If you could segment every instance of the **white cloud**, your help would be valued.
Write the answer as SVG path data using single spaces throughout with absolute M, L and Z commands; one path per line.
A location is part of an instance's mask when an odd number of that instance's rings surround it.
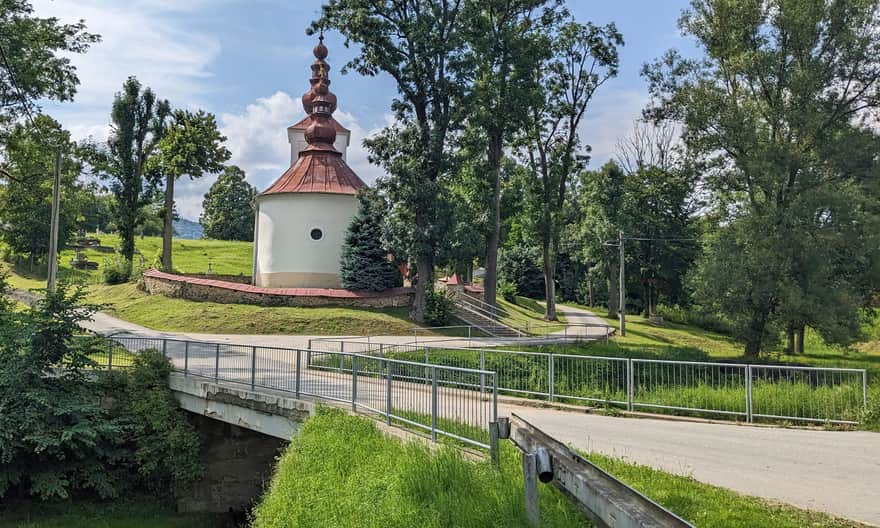
M 301 106 L 300 98 L 295 98 L 283 91 L 278 91 L 267 97 L 262 97 L 245 107 L 243 113 L 220 113 L 219 120 L 221 131 L 227 137 L 226 146 L 233 153 L 229 163 L 237 165 L 245 171 L 248 181 L 259 190 L 264 190 L 290 166 L 290 148 L 286 130 L 288 126 L 302 119 L 305 114 Z M 367 152 L 362 143 L 363 139 L 377 132 L 379 128 L 367 130 L 363 128 L 353 114 L 338 110 L 333 116 L 352 133 L 347 155 L 347 161 L 354 171 L 366 182 L 372 184 L 383 172 L 380 168 L 370 164 L 367 159 Z M 197 219 L 200 214 L 203 196 L 217 178 L 209 176 L 196 181 L 182 180 L 178 183 L 175 194 L 178 212 L 183 218 Z
M 61 121 L 79 140 L 89 133 L 96 134 L 99 140 L 106 136 L 111 102 L 127 77 L 133 75 L 163 98 L 169 99 L 173 105 L 189 107 L 204 106 L 203 96 L 211 89 L 209 81 L 213 75 L 209 67 L 221 50 L 219 38 L 193 30 L 179 14 L 183 10 L 189 11 L 205 2 L 173 2 L 169 0 L 148 0 L 131 3 L 108 0 L 79 0 L 75 2 L 54 2 L 47 0 L 35 0 L 34 7 L 38 16 L 55 16 L 67 24 L 84 18 L 89 32 L 100 34 L 103 39 L 86 53 L 71 56 L 81 83 L 74 103 L 46 104 L 46 110 Z
M 635 120 L 641 117 L 641 111 L 649 101 L 649 94 L 634 90 L 610 91 L 613 85 L 608 85 L 605 91 L 600 88 L 585 115 L 579 131 L 582 143 L 592 146 L 590 167 L 595 169 L 614 158 L 616 145 L 619 139 L 626 136 L 632 129 Z
M 299 98 L 293 98 L 285 92 L 278 91 L 268 97 L 262 97 L 247 106 L 242 114 L 222 113 L 219 118 L 222 133 L 227 137 L 226 145 L 232 153 L 231 164 L 236 164 L 245 170 L 251 183 L 262 189 L 289 166 L 290 152 L 286 129 L 305 115 Z

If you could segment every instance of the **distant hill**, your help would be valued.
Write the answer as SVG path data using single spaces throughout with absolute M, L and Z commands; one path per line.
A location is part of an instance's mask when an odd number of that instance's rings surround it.
M 203 238 L 203 227 L 197 222 L 185 219 L 180 219 L 173 222 L 174 233 L 176 238 L 185 239 L 199 239 Z

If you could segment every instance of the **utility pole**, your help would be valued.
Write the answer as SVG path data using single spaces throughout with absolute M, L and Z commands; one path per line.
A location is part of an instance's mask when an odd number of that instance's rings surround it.
M 56 287 L 57 271 L 57 264 L 59 220 L 60 187 L 61 157 L 61 147 L 58 146 L 56 153 L 54 172 L 53 193 L 53 197 L 51 218 L 48 263 L 48 279 L 47 288 L 49 292 L 54 292 Z
M 625 319 L 626 306 L 625 303 L 626 299 L 625 284 L 625 261 L 624 240 L 623 231 L 619 230 L 619 293 L 620 297 L 619 302 L 619 316 L 620 336 L 626 336 Z

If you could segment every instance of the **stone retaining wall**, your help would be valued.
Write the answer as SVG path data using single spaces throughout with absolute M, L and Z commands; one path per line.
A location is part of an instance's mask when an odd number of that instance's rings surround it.
M 170 274 L 151 269 L 144 273 L 140 288 L 152 295 L 162 295 L 196 301 L 202 301 L 232 304 L 247 304 L 263 306 L 341 306 L 377 308 L 408 306 L 412 304 L 413 292 L 411 288 L 396 288 L 380 292 L 359 292 L 337 289 L 299 288 L 266 288 L 226 281 Z

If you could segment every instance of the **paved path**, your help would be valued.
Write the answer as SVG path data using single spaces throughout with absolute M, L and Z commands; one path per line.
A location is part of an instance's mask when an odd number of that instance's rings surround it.
M 515 412 L 561 441 L 580 449 L 616 456 L 747 494 L 786 502 L 803 508 L 821 511 L 880 526 L 880 435 L 871 432 L 806 430 L 624 418 L 570 413 L 562 411 L 504 406 L 502 410 Z
M 617 456 L 747 494 L 759 496 L 837 515 L 880 526 L 880 434 L 857 431 L 842 432 L 772 428 L 645 419 L 618 418 L 501 403 L 498 408 L 500 416 L 515 412 L 555 437 L 580 449 Z M 96 314 L 94 321 L 86 325 L 92 330 L 106 334 L 178 338 L 288 347 L 305 347 L 309 336 L 261 336 L 215 335 L 159 332 L 126 322 L 105 314 Z M 567 307 L 559 307 L 571 322 L 591 321 L 589 312 Z M 412 336 L 386 336 L 387 342 L 411 342 Z
M 551 335 L 562 336 L 560 335 L 593 338 L 605 338 L 609 329 L 607 321 L 589 311 L 579 308 L 557 304 L 556 310 L 560 314 L 564 315 L 567 323 L 571 325 L 586 325 L 584 326 L 572 326 L 560 331 L 553 332 Z

